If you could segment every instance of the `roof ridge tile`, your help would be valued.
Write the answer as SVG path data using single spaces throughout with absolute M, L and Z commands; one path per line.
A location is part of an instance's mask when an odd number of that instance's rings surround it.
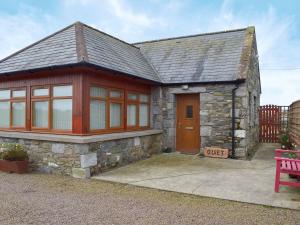
M 76 49 L 78 62 L 83 62 L 81 61 L 88 62 L 89 62 L 88 54 L 87 52 L 85 40 L 83 32 L 83 24 L 80 22 L 76 22 L 75 25 L 75 31 L 76 45 Z
M 80 24 L 81 24 L 81 25 L 93 30 L 103 34 L 112 38 L 123 43 L 132 47 L 135 48 L 139 49 L 140 48 L 132 44 L 118 38 L 114 36 L 100 30 L 97 30 L 99 29 L 93 27 L 81 22 L 75 22 Z
M 132 43 L 130 44 L 137 46 L 135 45 L 142 44 L 156 42 L 172 40 L 179 39 L 189 38 L 194 37 L 210 35 L 226 33 L 242 31 L 244 31 L 248 29 L 248 27 L 245 28 L 235 29 L 219 31 L 215 32 L 208 32 L 196 34 L 190 35 L 186 35 L 174 37 L 166 38 L 157 39 L 145 41 Z M 251 25 L 250 27 L 252 27 Z

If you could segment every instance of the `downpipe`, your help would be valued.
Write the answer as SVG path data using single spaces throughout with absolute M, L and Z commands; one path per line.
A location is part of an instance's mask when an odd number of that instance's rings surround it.
M 235 103 L 236 95 L 236 91 L 238 88 L 238 87 L 236 84 L 235 86 L 232 90 L 232 127 L 231 131 L 232 147 L 231 158 L 234 159 L 235 157 Z

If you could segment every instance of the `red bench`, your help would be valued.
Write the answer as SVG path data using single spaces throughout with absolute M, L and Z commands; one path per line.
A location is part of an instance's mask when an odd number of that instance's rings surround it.
M 296 182 L 286 181 L 281 181 L 280 178 L 280 174 L 283 173 L 296 175 L 300 176 L 300 159 L 298 159 L 294 159 L 282 157 L 282 153 L 296 153 L 298 156 L 298 158 L 300 157 L 300 155 L 299 151 L 277 149 L 276 151 L 275 149 L 276 170 L 275 181 L 275 192 L 279 192 L 279 189 L 280 185 L 291 186 L 300 188 L 300 182 L 294 181 Z

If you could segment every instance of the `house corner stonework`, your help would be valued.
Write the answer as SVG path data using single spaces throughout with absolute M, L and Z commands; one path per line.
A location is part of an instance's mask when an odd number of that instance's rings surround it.
M 150 157 L 151 155 L 160 153 L 162 140 L 160 132 L 155 132 L 152 134 L 112 140 L 98 141 L 87 143 L 72 143 L 43 140 L 35 140 L 24 138 L 0 137 L 0 143 L 18 143 L 23 145 L 25 149 L 29 154 L 30 169 L 46 173 L 69 175 L 78 178 L 88 178 L 92 175 L 116 167 L 126 165 L 133 162 Z

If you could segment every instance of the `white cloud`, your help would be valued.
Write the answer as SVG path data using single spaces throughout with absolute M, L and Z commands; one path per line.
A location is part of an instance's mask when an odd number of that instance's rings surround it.
M 82 0 L 78 1 L 72 0 L 64 0 L 62 6 L 62 16 L 67 16 L 69 20 L 77 16 L 77 20 L 82 18 L 83 22 L 91 23 L 97 28 L 123 39 L 127 41 L 136 41 L 137 37 L 141 39 L 146 32 L 156 27 L 162 27 L 166 25 L 163 18 L 159 16 L 155 16 L 151 15 L 144 10 L 140 8 L 133 8 L 130 1 L 122 0 L 104 0 L 100 1 L 96 0 Z
M 113 15 L 114 15 L 120 19 L 124 24 L 128 26 L 129 25 L 130 27 L 135 25 L 143 27 L 148 27 L 152 25 L 153 25 L 154 19 L 151 18 L 145 14 L 141 13 L 134 13 L 131 8 L 127 7 L 125 5 L 123 0 L 109 0 L 109 5 L 112 7 L 113 11 Z
M 224 30 L 245 27 L 249 25 L 256 25 L 256 30 L 261 71 L 262 91 L 262 104 L 271 103 L 285 105 L 290 104 L 292 100 L 300 99 L 300 91 L 298 87 L 300 80 L 299 76 L 300 70 L 263 70 L 267 69 L 275 69 L 300 67 L 300 41 L 295 39 L 292 35 L 295 28 L 295 18 L 288 15 L 281 17 L 272 5 L 265 11 L 259 11 L 254 8 L 245 8 L 237 10 L 233 7 L 233 1 L 224 0 L 219 8 L 211 8 L 203 4 L 199 4 L 199 8 L 191 9 L 188 1 L 172 0 L 151 0 L 147 3 L 138 4 L 128 0 L 61 0 L 57 6 L 57 11 L 52 15 L 43 14 L 39 9 L 23 4 L 16 14 L 10 14 L 0 11 L 0 59 L 20 49 L 61 28 L 79 20 L 122 39 L 126 41 L 131 42 L 203 32 Z
M 0 59 L 1 59 L 37 41 L 45 36 L 49 34 L 48 26 L 53 19 L 48 15 L 42 15 L 38 13 L 37 9 L 24 5 L 22 5 L 18 13 L 14 14 L 9 14 L 0 12 L 0 50 Z
M 13 16 L 7 15 L 0 15 L 0 27 L 1 25 L 0 34 L 0 59 L 22 48 L 36 40 L 35 37 L 38 36 L 41 31 L 41 26 L 37 23 L 24 15 Z
M 230 1 L 225 0 L 222 5 L 219 11 L 214 12 L 215 17 L 211 21 L 206 28 L 208 31 L 233 29 L 245 27 L 251 25 L 255 25 L 256 31 L 261 72 L 262 93 L 261 100 L 261 104 L 271 104 L 288 105 L 293 101 L 300 99 L 300 87 L 299 89 L 300 78 L 299 74 L 300 70 L 277 70 L 284 68 L 291 68 L 295 67 L 296 59 L 298 59 L 298 67 L 300 67 L 300 40 L 293 40 L 292 35 L 293 29 L 295 25 L 295 21 L 293 17 L 289 16 L 282 18 L 278 15 L 274 7 L 270 6 L 267 11 L 261 13 L 240 11 L 235 12 Z M 266 69 L 274 69 L 272 70 L 264 70 Z

